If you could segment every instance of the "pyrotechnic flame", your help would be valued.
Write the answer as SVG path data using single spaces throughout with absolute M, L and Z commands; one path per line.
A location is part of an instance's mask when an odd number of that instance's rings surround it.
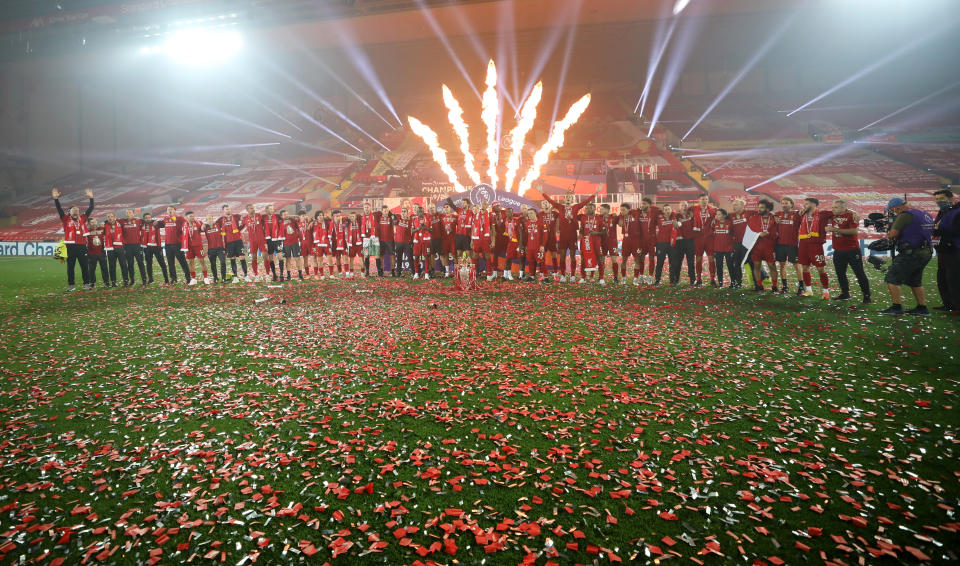
M 563 145 L 565 131 L 576 122 L 589 105 L 591 97 L 588 93 L 574 103 L 563 118 L 554 124 L 547 142 L 535 153 L 532 163 L 525 177 L 520 181 L 517 192 L 522 196 L 539 176 L 544 165 L 548 162 L 550 154 L 558 149 Z
M 408 122 L 413 132 L 421 138 L 430 150 L 434 161 L 440 166 L 441 170 L 445 173 L 457 192 L 463 192 L 463 186 L 458 182 L 456 173 L 446 160 L 446 152 L 439 146 L 437 134 L 430 128 L 415 118 L 408 116 Z
M 464 167 L 471 181 L 476 185 L 482 182 L 481 178 L 474 165 L 473 156 L 470 151 L 469 140 L 468 127 L 462 116 L 463 112 L 461 106 L 450 90 L 446 85 L 442 85 L 443 99 L 448 111 L 448 118 L 451 125 L 459 139 L 460 147 L 464 160 Z
M 499 110 L 499 99 L 496 87 L 497 83 L 497 73 L 494 61 L 490 60 L 488 66 L 485 83 L 487 87 L 482 98 L 482 119 L 486 126 L 487 156 L 489 161 L 488 174 L 491 186 L 496 189 L 498 181 L 497 175 L 498 145 L 496 140 L 497 122 Z
M 520 116 L 517 124 L 511 132 L 511 152 L 507 164 L 507 168 L 504 186 L 504 191 L 511 191 L 513 187 L 513 182 L 520 166 L 521 153 L 526 136 L 533 127 L 537 114 L 537 107 L 542 97 L 542 82 L 538 82 L 521 109 Z

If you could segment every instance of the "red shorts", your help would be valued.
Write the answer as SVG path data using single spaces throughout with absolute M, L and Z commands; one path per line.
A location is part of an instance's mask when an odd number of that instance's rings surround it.
M 694 241 L 695 251 L 695 257 L 700 258 L 705 252 L 712 260 L 714 252 L 714 245 L 713 238 L 708 236 L 703 236 L 699 237 L 695 237 Z
M 353 258 L 360 257 L 362 253 L 362 245 L 351 245 L 348 250 L 348 254 L 347 254 L 349 258 Z
M 413 255 L 416 257 L 425 257 L 430 255 L 431 240 L 418 240 L 413 243 Z
M 766 261 L 771 263 L 775 261 L 774 245 L 772 241 L 758 241 L 753 248 L 750 255 L 750 259 L 754 262 Z
M 314 253 L 315 256 L 322 257 L 330 255 L 329 252 L 329 246 L 326 244 L 320 244 L 315 246 Z
M 641 247 L 642 243 L 633 239 L 625 239 L 622 241 L 621 254 L 624 259 L 634 255 L 638 256 L 643 254 Z
M 313 255 L 313 250 L 314 246 L 309 242 L 301 242 L 300 248 L 301 250 L 301 255 L 305 257 Z
M 617 241 L 611 241 L 605 238 L 601 238 L 599 248 L 601 253 L 606 256 L 613 255 L 617 252 Z
M 488 237 L 480 237 L 471 240 L 471 247 L 474 252 L 483 254 L 487 254 L 491 253 L 490 241 Z
M 521 257 L 518 252 L 519 248 L 519 242 L 513 241 L 508 241 L 506 247 L 505 253 L 507 259 L 516 259 Z
M 202 245 L 198 246 L 189 246 L 186 250 L 186 260 L 199 259 L 203 259 L 206 257 Z
M 822 242 L 818 240 L 801 239 L 798 245 L 799 265 L 808 266 L 812 265 L 818 268 L 823 268 L 825 265 L 825 259 Z
M 537 247 L 528 247 L 526 250 L 526 257 L 528 268 L 532 270 L 535 265 L 541 261 L 541 257 L 540 249 L 538 245 Z
M 254 254 L 258 251 L 263 254 L 267 254 L 267 247 L 265 239 L 251 239 L 249 245 L 250 253 Z
M 443 254 L 456 254 L 456 239 L 454 234 L 445 234 L 445 235 L 442 241 L 442 245 L 441 249 Z

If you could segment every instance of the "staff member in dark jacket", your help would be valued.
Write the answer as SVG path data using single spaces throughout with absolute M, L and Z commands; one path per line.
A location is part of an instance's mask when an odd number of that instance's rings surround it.
M 943 189 L 933 193 L 940 209 L 934 222 L 933 241 L 938 256 L 937 283 L 943 305 L 934 309 L 960 312 L 960 203 L 954 203 L 954 194 L 949 189 Z

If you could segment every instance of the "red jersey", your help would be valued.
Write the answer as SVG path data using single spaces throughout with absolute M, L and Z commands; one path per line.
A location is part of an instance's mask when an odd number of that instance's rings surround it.
M 809 240 L 821 244 L 825 241 L 826 235 L 826 226 L 833 216 L 832 212 L 828 211 L 815 211 L 810 214 L 804 214 L 799 217 L 798 236 L 798 240 Z
M 603 236 L 599 232 L 603 231 L 604 227 L 603 220 L 598 214 L 589 215 L 584 214 L 579 216 L 581 237 L 593 236 L 598 238 Z
M 288 216 L 285 220 L 281 220 L 281 225 L 283 245 L 290 246 L 298 244 L 300 240 L 300 230 L 298 218 Z
M 747 224 L 751 230 L 758 233 L 767 232 L 767 236 L 758 237 L 757 244 L 766 243 L 772 243 L 776 241 L 778 231 L 775 217 L 769 213 L 765 215 L 755 214 L 749 218 Z
M 224 233 L 217 227 L 216 222 L 212 226 L 208 224 L 204 223 L 202 229 L 207 241 L 207 245 L 209 249 L 224 247 Z
M 394 242 L 394 226 L 389 214 L 385 215 L 380 213 L 379 220 L 379 238 L 384 242 Z
M 140 229 L 143 222 L 139 219 L 118 219 L 118 223 L 122 228 L 122 236 L 123 244 L 140 244 Z
M 186 222 L 185 218 L 181 216 L 167 216 L 160 222 L 164 229 L 164 240 L 166 244 L 181 244 L 183 227 Z
M 605 225 L 604 227 L 606 235 L 605 236 L 608 248 L 616 248 L 618 244 L 618 226 L 620 222 L 620 215 L 608 214 L 600 218 Z
M 596 198 L 596 193 L 583 202 L 570 206 L 556 202 L 544 193 L 544 197 L 558 213 L 557 220 L 558 239 L 563 242 L 571 242 L 577 239 L 577 232 L 579 225 L 579 212 L 588 204 Z
M 410 221 L 412 217 L 406 217 L 401 214 L 399 215 L 394 215 L 394 240 L 398 243 L 411 243 L 412 230 Z
M 443 214 L 442 218 L 443 226 L 443 232 L 445 237 L 451 237 L 455 234 L 457 226 L 458 220 L 458 215 L 455 213 L 448 214 Z
M 778 225 L 778 230 L 777 243 L 783 245 L 794 246 L 798 246 L 798 234 L 800 214 L 795 211 L 788 212 L 780 211 L 774 215 Z
M 195 219 L 193 222 L 185 221 L 182 227 L 182 233 L 181 248 L 187 248 L 192 247 L 194 248 L 203 246 L 203 228 L 200 222 Z
M 351 222 L 348 229 L 347 234 L 348 241 L 350 245 L 355 246 L 362 246 L 363 242 L 362 241 L 363 237 L 359 223 L 355 222 Z
M 94 229 L 89 229 L 85 235 L 86 239 L 87 253 L 91 255 L 102 255 L 104 252 L 104 238 L 103 240 L 104 230 L 102 226 Z
M 242 240 L 241 230 L 245 227 L 239 214 L 233 214 L 218 218 L 215 222 L 215 226 L 220 230 L 226 242 L 233 242 Z
M 754 214 L 745 211 L 741 213 L 733 213 L 728 216 L 732 224 L 734 242 L 738 243 L 742 243 L 749 218 Z
M 672 243 L 674 237 L 675 223 L 673 216 L 668 217 L 662 214 L 657 215 L 656 224 L 655 235 L 658 243 Z
M 119 222 L 111 223 L 108 221 L 103 223 L 104 235 L 104 247 L 107 252 L 123 246 L 123 229 Z
M 284 239 L 284 236 L 282 224 L 279 214 L 265 214 L 260 216 L 263 225 L 264 237 L 268 240 L 280 240 Z
M 534 220 L 527 219 L 525 226 L 525 247 L 538 249 L 545 246 L 546 240 L 546 229 L 544 223 L 541 219 L 538 218 Z
M 458 209 L 457 221 L 455 231 L 456 235 L 466 236 L 472 234 L 472 226 L 474 219 L 474 214 L 472 210 L 463 211 Z
M 363 215 L 361 221 L 361 233 L 363 238 L 375 237 L 380 238 L 381 216 L 381 212 L 371 212 L 371 213 Z
M 255 213 L 252 215 L 248 214 L 242 218 L 242 223 L 247 232 L 250 242 L 254 244 L 264 241 L 265 237 L 263 218 L 260 213 Z
M 471 239 L 474 241 L 480 241 L 482 237 L 489 240 L 490 234 L 490 224 L 491 220 L 489 211 L 480 211 L 474 218 L 472 222 L 471 233 Z
M 694 234 L 693 217 L 688 215 L 680 216 L 675 214 L 675 231 L 676 229 L 678 239 L 688 239 L 693 238 Z
M 314 238 L 313 221 L 308 218 L 305 220 L 300 220 L 300 240 L 301 250 L 312 250 L 314 245 Z
M 833 249 L 839 251 L 859 250 L 859 241 L 857 232 L 851 235 L 842 235 L 834 233 L 832 236 Z M 858 228 L 858 222 L 855 220 L 853 212 L 849 211 L 842 214 L 833 216 L 830 220 L 830 224 L 840 229 Z
M 338 221 L 332 221 L 330 227 L 330 236 L 331 248 L 337 251 L 346 251 L 349 244 L 348 236 L 350 222 L 346 219 L 341 219 Z
M 432 238 L 434 239 L 443 240 L 445 231 L 443 215 L 438 213 L 427 214 L 426 222 L 429 223 Z
M 637 209 L 630 209 L 626 215 L 621 215 L 621 225 L 624 241 L 632 243 L 634 247 L 638 247 L 643 238 L 644 232 L 643 226 L 641 222 L 641 210 Z
M 159 247 L 161 244 L 161 227 L 156 223 L 151 222 L 150 224 L 144 224 L 141 229 L 141 243 L 149 247 Z
M 88 215 L 93 209 L 93 200 L 91 197 L 89 207 L 86 213 L 82 213 L 76 218 L 64 213 L 58 199 L 54 199 L 62 223 L 64 234 L 64 242 L 68 244 L 86 244 L 87 223 Z
M 314 223 L 312 232 L 313 234 L 313 240 L 318 247 L 323 248 L 328 248 L 330 244 L 329 219 L 319 218 Z
M 732 222 L 728 219 L 722 221 L 715 218 L 712 223 L 711 231 L 712 233 L 714 252 L 734 252 L 733 229 Z
M 647 210 L 639 209 L 637 216 L 641 231 L 641 237 L 644 239 L 652 239 L 657 238 L 659 221 L 662 216 L 661 210 L 655 206 L 649 206 Z
M 709 204 L 704 209 L 698 204 L 691 207 L 690 212 L 693 218 L 693 228 L 694 237 L 708 237 L 707 228 L 714 217 L 717 209 Z

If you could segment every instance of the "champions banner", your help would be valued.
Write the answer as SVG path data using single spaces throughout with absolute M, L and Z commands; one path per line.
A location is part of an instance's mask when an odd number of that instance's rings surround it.
M 48 256 L 52 257 L 58 242 L 17 241 L 19 242 L 0 242 L 0 256 Z

